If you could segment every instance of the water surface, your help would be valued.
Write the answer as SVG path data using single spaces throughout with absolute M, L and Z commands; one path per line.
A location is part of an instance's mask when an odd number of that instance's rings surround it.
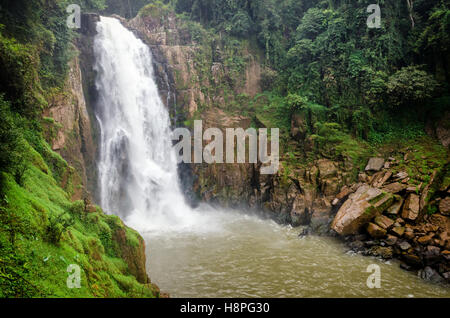
M 171 297 L 450 297 L 450 288 L 429 283 L 418 278 L 415 274 L 407 272 L 399 268 L 399 263 L 395 261 L 384 262 L 375 258 L 349 253 L 343 244 L 332 238 L 311 236 L 303 238 L 297 237 L 301 230 L 279 225 L 271 221 L 234 213 L 215 212 L 207 217 L 211 225 L 208 229 L 207 221 L 203 227 L 171 231 L 151 232 L 144 234 L 147 242 L 147 250 L 149 275 L 162 291 L 170 293 Z M 369 289 L 365 283 L 371 273 L 367 273 L 367 267 L 372 264 L 378 264 L 381 269 L 381 289 Z

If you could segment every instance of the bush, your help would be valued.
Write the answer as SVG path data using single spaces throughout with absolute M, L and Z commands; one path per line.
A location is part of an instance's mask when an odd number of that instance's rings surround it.
M 405 106 L 418 106 L 423 103 L 432 98 L 438 86 L 438 84 L 434 77 L 421 70 L 416 65 L 403 68 L 390 77 L 386 85 L 387 90 L 386 91 L 388 98 L 389 104 L 394 108 Z
M 58 215 L 50 217 L 46 232 L 48 242 L 52 243 L 53 244 L 57 244 L 60 242 L 62 234 L 66 231 L 67 228 L 73 225 L 74 225 L 74 220 L 71 216 L 66 213 L 63 213 Z

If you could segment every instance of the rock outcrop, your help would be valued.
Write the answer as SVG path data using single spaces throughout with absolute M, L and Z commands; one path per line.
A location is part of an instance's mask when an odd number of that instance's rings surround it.
M 49 106 L 44 112 L 44 117 L 51 120 L 44 120 L 45 135 L 53 150 L 57 152 L 75 169 L 72 179 L 71 189 L 66 189 L 72 194 L 72 198 L 76 200 L 89 197 L 88 178 L 93 185 L 92 172 L 88 173 L 86 171 L 95 171 L 95 160 L 96 148 L 93 137 L 91 121 L 88 112 L 83 87 L 83 81 L 79 61 L 76 56 L 69 64 L 69 73 L 65 85 L 64 93 L 59 93 L 54 95 L 49 98 Z M 63 186 L 66 186 L 68 180 L 63 180 Z
M 381 159 L 375 167 L 373 158 L 368 165 L 373 174 L 366 177 L 368 183 L 356 184 L 357 190 L 343 204 L 335 216 L 331 226 L 336 233 L 347 238 L 350 248 L 358 252 L 387 259 L 396 257 L 402 261 L 401 267 L 408 270 L 419 270 L 419 276 L 434 282 L 449 282 L 450 262 L 450 218 L 448 214 L 450 200 L 448 179 L 449 175 L 448 164 L 430 175 L 428 183 L 413 186 L 407 173 L 403 171 L 396 173 L 392 171 L 398 164 L 395 159 L 378 170 L 381 165 Z
M 353 194 L 349 198 L 342 206 L 335 217 L 331 226 L 338 234 L 343 235 L 357 234 L 361 229 L 364 226 L 372 219 L 379 215 L 389 207 L 390 207 L 394 199 L 393 195 L 367 185 L 363 185 Z

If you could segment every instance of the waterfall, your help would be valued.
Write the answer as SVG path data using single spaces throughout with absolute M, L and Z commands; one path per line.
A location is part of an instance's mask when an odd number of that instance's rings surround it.
M 94 68 L 97 73 L 96 85 L 99 95 L 96 113 L 101 131 L 99 169 L 100 204 L 105 211 L 121 216 L 127 224 L 141 231 L 147 231 L 169 227 L 190 227 L 199 222 L 198 216 L 186 203 L 179 184 L 176 157 L 172 144 L 169 114 L 159 95 L 154 77 L 151 52 L 146 45 L 116 19 L 101 17 L 101 21 L 97 24 L 97 33 L 94 43 L 94 52 L 96 60 Z

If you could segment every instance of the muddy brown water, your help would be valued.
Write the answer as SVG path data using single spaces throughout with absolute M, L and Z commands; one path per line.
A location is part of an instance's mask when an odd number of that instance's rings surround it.
M 173 297 L 446 297 L 450 297 L 450 287 L 429 283 L 419 278 L 413 273 L 407 272 L 399 268 L 399 263 L 395 261 L 385 262 L 375 258 L 363 256 L 349 252 L 341 242 L 332 238 L 312 236 L 299 239 L 298 235 L 301 229 L 278 225 L 272 221 L 233 212 L 216 212 L 208 216 L 203 226 L 180 230 L 168 230 L 143 233 L 147 243 L 147 264 L 150 277 L 164 292 L 168 292 Z M 367 281 L 372 272 L 368 273 L 367 269 L 372 263 L 380 266 L 381 288 L 370 289 L 367 285 Z

